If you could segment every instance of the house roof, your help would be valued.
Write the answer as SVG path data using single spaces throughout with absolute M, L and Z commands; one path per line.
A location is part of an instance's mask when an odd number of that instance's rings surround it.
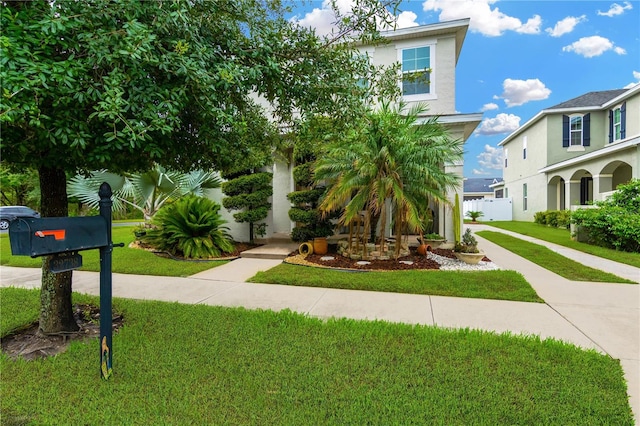
M 493 189 L 489 186 L 502 181 L 502 178 L 466 178 L 463 182 L 463 193 L 493 193 Z
M 615 89 L 617 90 L 598 91 L 590 92 L 548 108 L 549 110 L 572 108 L 595 107 L 601 106 L 627 91 L 627 89 Z
M 455 63 L 457 64 L 458 60 L 467 31 L 470 22 L 470 18 L 461 19 L 436 23 L 380 32 L 380 35 L 390 41 L 394 41 L 407 40 L 417 38 L 431 37 L 443 35 L 455 35 L 456 41 L 456 50 Z
M 541 111 L 497 144 L 503 146 L 515 138 L 525 130 L 530 127 L 549 114 L 595 111 L 603 110 L 609 108 L 617 102 L 628 98 L 640 92 L 640 83 L 625 89 L 617 89 L 611 90 L 590 92 Z

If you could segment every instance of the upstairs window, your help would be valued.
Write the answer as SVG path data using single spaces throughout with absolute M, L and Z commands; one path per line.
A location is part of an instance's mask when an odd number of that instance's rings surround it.
M 578 117 L 570 117 L 570 145 L 573 146 L 582 145 L 582 116 Z
M 626 138 L 626 102 L 609 111 L 609 143 L 621 140 Z
M 508 164 L 508 149 L 506 148 L 504 148 L 504 168 L 507 168 Z
M 563 115 L 563 147 L 567 147 L 590 146 L 590 114 L 584 115 L 573 115 L 571 116 Z
M 428 45 L 423 47 L 409 48 L 402 50 L 402 92 L 403 96 L 412 95 L 427 94 L 431 94 L 431 57 L 431 49 Z
M 527 136 L 524 136 L 523 139 L 523 159 L 526 159 L 527 157 Z

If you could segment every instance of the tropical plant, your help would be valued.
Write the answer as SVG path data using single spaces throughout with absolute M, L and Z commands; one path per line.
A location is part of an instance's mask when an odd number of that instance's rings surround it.
M 353 129 L 345 140 L 336 141 L 316 163 L 315 172 L 315 181 L 327 181 L 328 190 L 320 205 L 321 210 L 326 214 L 332 211 L 341 210 L 339 222 L 347 226 L 366 210 L 365 227 L 372 226 L 368 218 L 380 214 L 381 229 L 386 229 L 387 217 L 386 202 L 390 203 L 394 221 L 396 235 L 401 238 L 406 229 L 415 229 L 421 227 L 420 206 L 426 204 L 428 200 L 449 204 L 445 193 L 459 185 L 460 176 L 444 170 L 443 165 L 460 160 L 462 156 L 462 141 L 450 139 L 446 130 L 438 121 L 437 117 L 431 117 L 419 124 L 418 120 L 428 111 L 426 105 L 418 104 L 408 109 L 403 101 L 394 106 L 384 100 L 378 109 L 369 111 L 360 123 L 354 123 Z M 381 251 L 384 251 L 385 237 L 383 232 L 380 238 Z M 402 244 L 396 244 L 396 258 L 399 254 Z
M 459 197 L 458 193 L 456 193 L 454 203 L 452 214 L 453 214 L 453 221 L 454 243 L 456 244 L 460 243 L 461 239 L 461 222 L 462 224 L 460 208 Z
M 197 259 L 217 257 L 234 250 L 234 245 L 228 233 L 228 228 L 222 225 L 226 223 L 219 214 L 220 205 L 207 198 L 189 195 L 163 207 L 157 213 L 153 219 L 150 228 L 146 230 L 146 234 L 139 237 L 141 241 L 161 251 L 165 251 L 175 256 Z
M 75 197 L 90 208 L 97 209 L 99 205 L 98 190 L 103 181 L 109 183 L 113 192 L 113 210 L 124 211 L 128 205 L 142 212 L 146 221 L 150 220 L 163 205 L 168 202 L 189 194 L 203 196 L 206 189 L 219 188 L 221 181 L 215 173 L 198 170 L 187 173 L 168 170 L 156 163 L 152 169 L 144 173 L 128 173 L 120 175 L 105 170 L 93 171 L 88 176 L 77 175 L 68 182 L 68 192 L 70 197 Z
M 629 252 L 640 252 L 640 179 L 634 179 L 626 184 L 619 185 L 609 199 L 594 203 L 599 208 L 585 209 L 578 209 L 571 214 L 571 222 L 582 227 L 586 230 L 590 243 L 601 246 Z
M 263 172 L 259 173 L 254 173 L 248 172 L 248 174 L 243 174 L 222 184 L 222 191 L 227 197 L 223 198 L 222 203 L 225 208 L 229 210 L 241 210 L 233 215 L 236 222 L 249 224 L 249 230 L 250 242 L 254 244 L 254 234 L 256 230 L 256 225 L 261 225 L 257 228 L 262 232 L 266 232 L 266 224 L 259 222 L 265 219 L 268 215 L 271 204 L 268 200 L 273 193 L 272 182 L 272 173 Z
M 478 218 L 484 216 L 484 213 L 481 211 L 467 211 L 465 215 L 466 216 L 470 218 L 473 222 L 476 222 Z

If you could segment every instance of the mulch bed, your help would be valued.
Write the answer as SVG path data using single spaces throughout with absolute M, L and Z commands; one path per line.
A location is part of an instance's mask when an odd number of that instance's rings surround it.
M 329 250 L 327 254 L 320 255 L 316 254 L 307 255 L 304 259 L 304 264 L 310 266 L 314 265 L 331 268 L 361 270 L 384 270 L 388 271 L 403 270 L 437 270 L 441 267 L 437 262 L 417 253 L 415 248 L 410 248 L 410 255 L 396 259 L 384 260 L 368 260 L 369 264 L 363 265 L 358 265 L 357 261 L 337 254 L 335 245 L 329 245 Z M 453 250 L 443 249 L 433 249 L 433 253 L 447 258 L 456 259 Z M 322 260 L 322 257 L 332 256 L 334 260 Z M 296 251 L 291 255 L 298 256 L 300 252 Z M 402 261 L 414 262 L 411 264 L 403 263 Z M 490 261 L 486 256 L 483 261 Z M 296 263 L 295 261 L 290 263 Z

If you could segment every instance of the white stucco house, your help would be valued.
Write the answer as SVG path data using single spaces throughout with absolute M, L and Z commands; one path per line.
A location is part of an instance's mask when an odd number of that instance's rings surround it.
M 374 65 L 390 65 L 400 62 L 401 68 L 398 81 L 404 101 L 408 103 L 425 102 L 430 106 L 425 119 L 431 116 L 439 116 L 439 121 L 447 127 L 451 136 L 466 141 L 482 120 L 482 113 L 461 114 L 456 112 L 455 99 L 456 66 L 469 25 L 469 19 L 458 20 L 408 28 L 381 33 L 389 42 L 378 46 L 364 45 L 358 48 L 370 57 Z M 290 221 L 288 214 L 291 204 L 285 196 L 295 190 L 292 175 L 293 166 L 282 162 L 275 162 L 270 170 L 273 174 L 273 185 L 272 208 L 267 221 L 267 234 L 265 238 L 290 234 L 295 224 Z M 436 231 L 453 241 L 453 224 L 451 210 L 440 205 L 436 210 Z M 234 223 L 232 214 L 221 209 L 234 238 L 239 241 L 248 241 L 248 225 Z M 430 69 L 427 82 L 403 79 L 403 75 L 426 69 Z M 462 178 L 463 164 L 445 164 L 445 170 L 456 173 Z M 462 183 L 457 190 L 460 200 L 464 199 Z M 453 204 L 456 191 L 446 194 Z M 219 191 L 212 196 L 219 201 L 223 197 Z
M 504 182 L 494 189 L 504 191 L 504 196 L 513 198 L 513 221 L 532 221 L 536 212 L 548 210 L 562 210 L 604 199 L 619 185 L 640 177 L 640 83 L 630 88 L 590 92 L 543 110 L 499 143 L 502 147 L 504 156 L 503 173 Z

